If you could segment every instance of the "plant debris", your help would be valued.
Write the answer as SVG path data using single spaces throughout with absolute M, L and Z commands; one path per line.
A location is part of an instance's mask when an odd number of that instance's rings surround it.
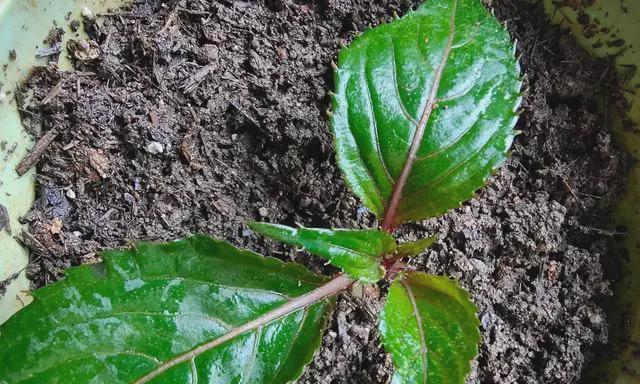
M 95 60 L 99 58 L 101 53 L 99 45 L 95 41 L 91 40 L 69 40 L 67 44 L 67 49 L 69 52 L 76 60 L 85 61 Z
M 39 138 L 34 146 L 25 157 L 18 165 L 16 168 L 16 173 L 20 176 L 24 175 L 39 159 L 43 154 L 47 148 L 55 139 L 58 134 L 58 130 L 56 128 L 52 128 Z

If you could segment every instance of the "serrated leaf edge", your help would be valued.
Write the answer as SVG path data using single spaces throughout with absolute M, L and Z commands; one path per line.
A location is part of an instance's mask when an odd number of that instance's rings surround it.
M 477 316 L 478 312 L 477 306 L 471 298 L 470 292 L 460 286 L 458 281 L 449 277 L 429 274 L 422 272 L 418 272 L 426 275 L 430 277 L 445 280 L 452 281 L 456 283 L 457 292 L 473 306 L 475 315 L 473 316 L 477 339 L 481 342 L 482 337 L 479 328 L 480 322 Z M 381 344 L 384 348 L 386 339 L 383 332 L 380 332 L 380 321 L 385 310 L 386 301 L 378 319 L 377 327 Z M 394 281 L 399 281 L 406 290 L 407 285 L 404 280 L 409 272 L 404 272 L 398 273 L 398 275 Z M 422 319 L 414 304 L 414 299 L 409 298 L 412 300 L 412 306 L 416 316 L 416 319 Z M 464 371 L 465 379 L 471 371 L 471 358 L 465 373 Z M 475 357 L 477 357 L 479 352 L 478 344 L 475 344 Z M 386 351 L 391 353 L 394 369 L 395 371 L 397 368 L 396 364 L 393 360 L 393 353 L 390 351 Z M 423 337 L 424 351 L 427 352 L 426 347 L 426 339 Z M 424 336 L 424 332 L 422 329 L 422 325 L 420 325 L 420 335 Z M 428 384 L 425 374 L 425 379 L 423 384 Z M 413 383 L 396 383 L 399 384 L 415 384 Z M 418 323 L 421 324 L 420 320 Z
M 512 132 L 507 139 L 509 142 L 507 148 L 511 146 L 513 140 L 519 133 L 519 131 L 513 131 L 520 115 L 518 112 L 525 92 L 521 90 L 526 77 L 526 73 L 516 85 L 516 89 L 520 92 L 512 110 L 513 114 L 509 127 Z M 490 178 L 495 175 L 500 167 L 509 156 L 507 153 L 504 158 L 498 162 L 498 166 L 493 168 L 482 176 L 484 181 L 483 185 L 476 190 L 467 195 L 455 206 L 447 210 L 448 211 L 460 208 L 463 204 L 476 196 L 476 192 L 486 186 Z M 359 187 L 351 182 L 344 171 L 342 165 L 344 161 L 340 152 L 336 151 L 336 159 L 340 169 L 343 181 L 355 195 L 363 200 L 370 200 L 366 193 L 358 193 Z M 333 111 L 338 109 L 339 101 L 335 92 L 329 91 L 331 105 L 327 110 L 327 114 L 330 119 L 331 127 L 334 123 L 334 116 Z M 340 69 L 338 64 L 332 60 L 331 65 L 334 72 L 334 86 L 339 83 L 340 73 Z M 384 219 L 385 211 L 386 207 L 382 206 L 382 209 L 373 209 L 372 212 L 380 219 Z M 515 61 L 516 76 L 521 75 L 520 54 Z M 400 17 L 395 16 L 393 22 L 397 21 L 416 13 L 415 9 L 411 8 L 404 16 Z M 331 129 L 333 147 L 338 148 L 338 140 L 333 129 Z M 364 37 L 362 36 L 368 31 L 364 31 L 352 40 L 351 45 L 355 44 Z M 517 39 L 513 39 L 511 53 L 515 57 L 517 46 Z M 365 201 L 365 208 L 375 207 L 379 205 L 371 201 Z M 503 31 L 505 31 L 510 35 L 505 23 L 499 23 Z M 378 197 L 382 200 L 379 190 L 376 185 L 376 190 Z M 494 9 L 490 8 L 491 15 L 495 18 Z M 362 167 L 369 172 L 367 167 Z M 361 155 L 358 161 L 362 161 Z

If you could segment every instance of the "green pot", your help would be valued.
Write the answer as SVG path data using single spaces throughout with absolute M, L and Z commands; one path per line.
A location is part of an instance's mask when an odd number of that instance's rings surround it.
M 640 0 L 543 0 L 544 5 L 553 22 L 569 28 L 579 44 L 594 56 L 611 58 L 623 87 L 622 93 L 630 104 L 629 110 L 621 111 L 615 108 L 607 108 L 606 101 L 602 103 L 602 113 L 606 115 L 619 141 L 635 159 L 640 159 L 640 131 L 633 126 L 640 127 L 640 70 L 640 17 Z M 640 383 L 640 285 L 640 165 L 636 164 L 630 173 L 626 192 L 619 203 L 614 216 L 614 224 L 626 227 L 629 235 L 613 244 L 616 256 L 621 264 L 622 278 L 613 284 L 614 298 L 607 306 L 610 344 L 600 352 L 585 372 L 584 382 L 612 383 L 621 384 Z
M 24 273 L 28 260 L 28 253 L 15 238 L 22 232 L 22 225 L 17 220 L 31 208 L 35 196 L 34 187 L 35 175 L 33 169 L 20 178 L 14 170 L 33 145 L 33 140 L 22 128 L 17 106 L 13 93 L 16 86 L 35 65 L 47 65 L 48 57 L 36 58 L 38 49 L 44 47 L 43 40 L 54 25 L 65 29 L 65 34 L 61 46 L 65 47 L 67 38 L 75 37 L 76 33 L 71 31 L 69 26 L 72 19 L 81 19 L 83 10 L 86 15 L 88 10 L 95 14 L 121 6 L 127 0 L 89 0 L 85 1 L 67 0 L 46 1 L 36 0 L 0 0 L 0 142 L 7 142 L 0 146 L 0 204 L 7 210 L 10 226 L 0 231 L 0 281 L 11 279 L 4 296 L 0 297 L 0 324 L 32 300 L 28 293 L 29 283 Z M 62 53 L 58 64 L 62 69 L 70 68 L 70 63 Z M 0 215 L 4 215 L 0 206 Z
M 51 2 L 36 0 L 0 0 L 0 142 L 6 141 L 6 145 L 0 145 L 0 203 L 8 213 L 10 229 L 0 230 L 0 281 L 12 278 L 5 295 L 0 298 L 0 324 L 30 301 L 29 284 L 24 271 L 28 261 L 28 253 L 15 238 L 23 231 L 18 219 L 30 209 L 34 200 L 34 170 L 19 178 L 14 169 L 33 145 L 33 141 L 21 126 L 17 106 L 12 93 L 16 86 L 34 65 L 46 64 L 47 58 L 35 59 L 38 48 L 54 24 L 66 30 L 64 38 L 75 37 L 76 33 L 69 30 L 70 19 L 81 19 L 83 12 L 97 14 L 122 5 L 127 0 L 58 0 Z M 542 0 L 552 21 L 570 28 L 580 45 L 597 57 L 613 57 L 619 76 L 625 85 L 625 96 L 632 106 L 628 111 L 607 109 L 604 102 L 602 110 L 614 127 L 619 140 L 634 157 L 640 158 L 640 130 L 622 129 L 630 123 L 640 127 L 640 71 L 635 71 L 640 62 L 640 0 Z M 640 355 L 637 347 L 640 343 L 640 207 L 640 167 L 636 166 L 631 172 L 627 191 L 620 202 L 615 215 L 615 223 L 628 227 L 629 235 L 614 245 L 623 255 L 623 277 L 614 286 L 614 299 L 608 310 L 611 342 L 586 372 L 585 382 L 616 383 L 640 383 Z M 62 69 L 70 67 L 63 53 L 58 64 Z

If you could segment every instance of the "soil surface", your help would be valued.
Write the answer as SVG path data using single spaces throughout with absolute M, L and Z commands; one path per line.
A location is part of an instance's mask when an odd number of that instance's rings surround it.
M 38 164 L 39 199 L 26 218 L 31 230 L 21 236 L 33 251 L 29 274 L 36 287 L 55 281 L 66 266 L 99 261 L 96 251 L 125 245 L 128 239 L 168 240 L 194 233 L 207 233 L 262 253 L 299 262 L 318 272 L 332 273 L 336 271 L 313 256 L 256 236 L 243 224 L 250 219 L 322 227 L 366 227 L 378 224 L 345 187 L 335 161 L 326 115 L 332 83 L 331 63 L 340 47 L 369 26 L 392 20 L 394 13 L 404 14 L 412 1 L 299 0 L 227 1 L 186 0 L 159 2 L 137 0 L 131 8 L 108 15 L 104 23 L 85 22 L 94 42 L 76 41 L 66 48 L 76 61 L 76 72 L 60 72 L 53 68 L 38 68 L 23 89 L 23 121 L 36 138 L 54 128 L 58 134 Z M 600 302 L 611 294 L 600 263 L 608 258 L 607 239 L 617 233 L 605 231 L 609 210 L 621 190 L 629 161 L 612 139 L 605 121 L 598 117 L 595 98 L 611 91 L 613 72 L 609 63 L 593 61 L 580 51 L 567 33 L 547 24 L 539 7 L 506 0 L 493 2 L 498 17 L 507 22 L 522 57 L 526 91 L 512 156 L 474 200 L 441 218 L 403 226 L 396 233 L 404 240 L 439 235 L 436 246 L 410 262 L 421 270 L 453 276 L 469 289 L 479 308 L 483 334 L 480 356 L 468 381 L 472 383 L 575 383 L 593 350 L 607 339 L 606 319 Z M 368 299 L 342 295 L 321 349 L 298 383 L 387 383 L 392 371 L 391 361 L 381 348 L 376 329 L 377 313 L 386 291 L 384 285 L 368 291 Z

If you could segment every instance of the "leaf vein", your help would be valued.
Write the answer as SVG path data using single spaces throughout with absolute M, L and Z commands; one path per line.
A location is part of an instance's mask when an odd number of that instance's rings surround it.
M 451 148 L 470 132 L 477 122 L 481 119 L 481 114 L 478 114 L 473 122 L 462 132 L 457 136 L 444 145 L 437 149 L 423 156 L 416 157 L 416 162 L 426 160 L 434 157 Z M 472 89 L 477 85 L 477 77 L 473 84 L 466 89 L 455 95 L 450 98 L 440 99 L 437 101 L 450 101 L 466 95 Z M 480 71 L 481 72 L 484 67 L 484 63 Z
M 260 294 L 269 293 L 274 295 L 279 296 L 287 300 L 291 300 L 291 297 L 283 293 L 278 292 L 265 289 L 261 289 L 245 287 L 235 286 L 197 279 L 189 277 L 178 276 L 162 275 L 156 275 L 151 278 L 145 281 L 164 280 L 172 280 L 178 278 L 189 281 L 222 288 L 241 291 L 249 293 L 255 293 Z M 289 279 L 297 282 L 302 280 L 290 278 L 292 279 Z
M 398 67 L 397 56 L 395 53 L 395 44 L 392 35 L 387 35 L 389 42 L 391 46 L 390 51 L 393 76 L 394 91 L 398 100 L 399 105 L 406 119 L 410 121 L 414 126 L 417 125 L 417 121 L 412 117 L 408 111 L 400 93 L 398 81 Z
M 195 357 L 194 357 L 190 359 L 190 363 L 191 377 L 191 384 L 198 384 L 199 379 L 198 376 L 198 371 L 195 362 Z
M 385 212 L 383 221 L 381 227 L 388 232 L 392 231 L 395 225 L 394 223 L 399 203 L 402 196 L 403 190 L 408 180 L 410 174 L 418 151 L 421 145 L 423 136 L 437 97 L 437 92 L 451 49 L 452 44 L 455 37 L 455 18 L 458 0 L 454 0 L 450 18 L 450 33 L 439 66 L 435 72 L 433 81 L 430 88 L 428 100 L 412 139 L 410 148 L 408 153 L 401 173 L 393 188 L 391 198 Z
M 373 259 L 377 258 L 378 255 L 373 253 L 367 253 L 366 251 L 362 251 L 340 245 L 339 244 L 331 243 L 330 245 L 331 247 L 340 249 L 346 252 L 351 252 L 367 259 Z
M 456 50 L 462 48 L 467 45 L 477 37 L 479 33 L 479 31 L 485 21 L 491 21 L 491 17 L 487 16 L 482 20 L 477 22 L 477 24 L 474 29 L 473 34 L 466 40 L 461 43 L 452 46 L 452 50 Z
M 428 366 L 427 355 L 426 338 L 425 333 L 423 327 L 422 320 L 417 304 L 415 296 L 412 289 L 410 285 L 403 280 L 402 283 L 409 297 L 417 324 L 418 329 L 420 338 L 420 349 L 422 364 L 422 380 L 423 384 L 427 384 L 427 374 Z
M 389 171 L 384 157 L 381 150 L 380 145 L 379 134 L 376 114 L 375 111 L 375 106 L 372 99 L 371 84 L 367 69 L 367 65 L 366 50 L 361 59 L 362 65 L 361 69 L 364 74 L 365 86 L 364 88 L 367 101 L 367 105 L 370 113 L 370 119 L 373 126 L 373 143 L 379 156 L 382 167 L 388 180 L 392 184 L 395 182 Z
M 455 100 L 465 96 L 473 89 L 478 85 L 478 81 L 480 78 L 482 73 L 486 66 L 486 60 L 482 60 L 482 64 L 475 73 L 474 76 L 473 83 L 461 91 L 447 97 L 442 97 L 435 100 L 439 103 L 442 102 L 446 102 Z
M 245 379 L 248 379 L 250 373 L 254 368 L 259 345 L 263 327 L 261 326 L 254 331 L 254 339 L 252 349 L 251 356 L 246 365 L 243 371 L 243 374 L 239 383 L 237 384 L 241 384 L 245 382 Z
M 301 319 L 300 324 L 295 334 L 292 338 L 292 341 L 285 356 L 289 356 L 298 337 L 306 321 L 309 312 L 308 307 L 305 307 L 304 310 L 303 314 L 303 318 Z M 274 380 L 278 378 L 278 374 L 281 370 L 284 365 L 284 361 L 281 361 L 280 365 L 278 367 L 274 373 L 273 378 Z
M 237 327 L 231 330 L 225 334 L 202 344 L 188 351 L 174 357 L 152 370 L 140 378 L 134 381 L 134 384 L 140 384 L 145 383 L 157 377 L 169 369 L 193 357 L 210 350 L 247 332 L 251 331 L 296 312 L 305 307 L 318 304 L 322 302 L 326 304 L 326 299 L 343 290 L 355 282 L 345 275 L 340 275 L 324 285 L 314 290 L 276 308 L 255 319 Z
M 382 193 L 381 189 L 376 182 L 371 171 L 365 161 L 360 146 L 357 141 L 355 134 L 352 129 L 352 125 L 350 121 L 348 123 L 348 131 L 352 138 L 355 144 L 355 150 L 364 170 L 365 170 L 375 189 L 375 192 L 381 201 L 383 200 Z M 348 118 L 350 117 L 349 110 L 350 105 L 346 100 L 345 102 L 347 109 L 347 114 Z
M 113 376 L 113 373 L 102 360 L 103 357 L 124 355 L 139 356 L 152 361 L 156 364 L 161 364 L 161 361 L 153 356 L 141 352 L 133 351 L 105 352 L 96 352 L 94 351 L 89 353 L 84 353 L 80 355 L 71 356 L 67 359 L 64 360 L 64 363 L 68 363 L 83 360 L 89 356 L 98 359 L 109 373 Z M 14 378 L 17 382 L 42 374 L 52 368 L 57 368 L 60 363 L 59 362 L 53 365 L 50 365 L 38 370 L 23 370 L 19 372 L 19 376 Z
M 204 313 L 200 314 L 199 313 L 175 312 L 170 313 L 156 312 L 134 311 L 125 311 L 121 312 L 117 312 L 111 313 L 106 317 L 101 318 L 107 318 L 112 316 L 125 315 L 137 315 L 150 316 L 173 317 L 200 317 L 217 323 L 221 326 L 227 330 L 232 329 L 234 326 L 226 322 L 217 317 L 209 315 Z
M 445 179 L 463 166 L 470 162 L 473 158 L 483 150 L 492 142 L 496 135 L 500 134 L 502 132 L 498 129 L 483 145 L 482 147 L 474 152 L 468 157 L 441 176 L 429 184 L 425 185 L 425 187 L 432 187 L 436 186 L 445 180 Z M 424 192 L 424 189 L 420 189 L 405 196 L 408 198 L 410 198 Z

